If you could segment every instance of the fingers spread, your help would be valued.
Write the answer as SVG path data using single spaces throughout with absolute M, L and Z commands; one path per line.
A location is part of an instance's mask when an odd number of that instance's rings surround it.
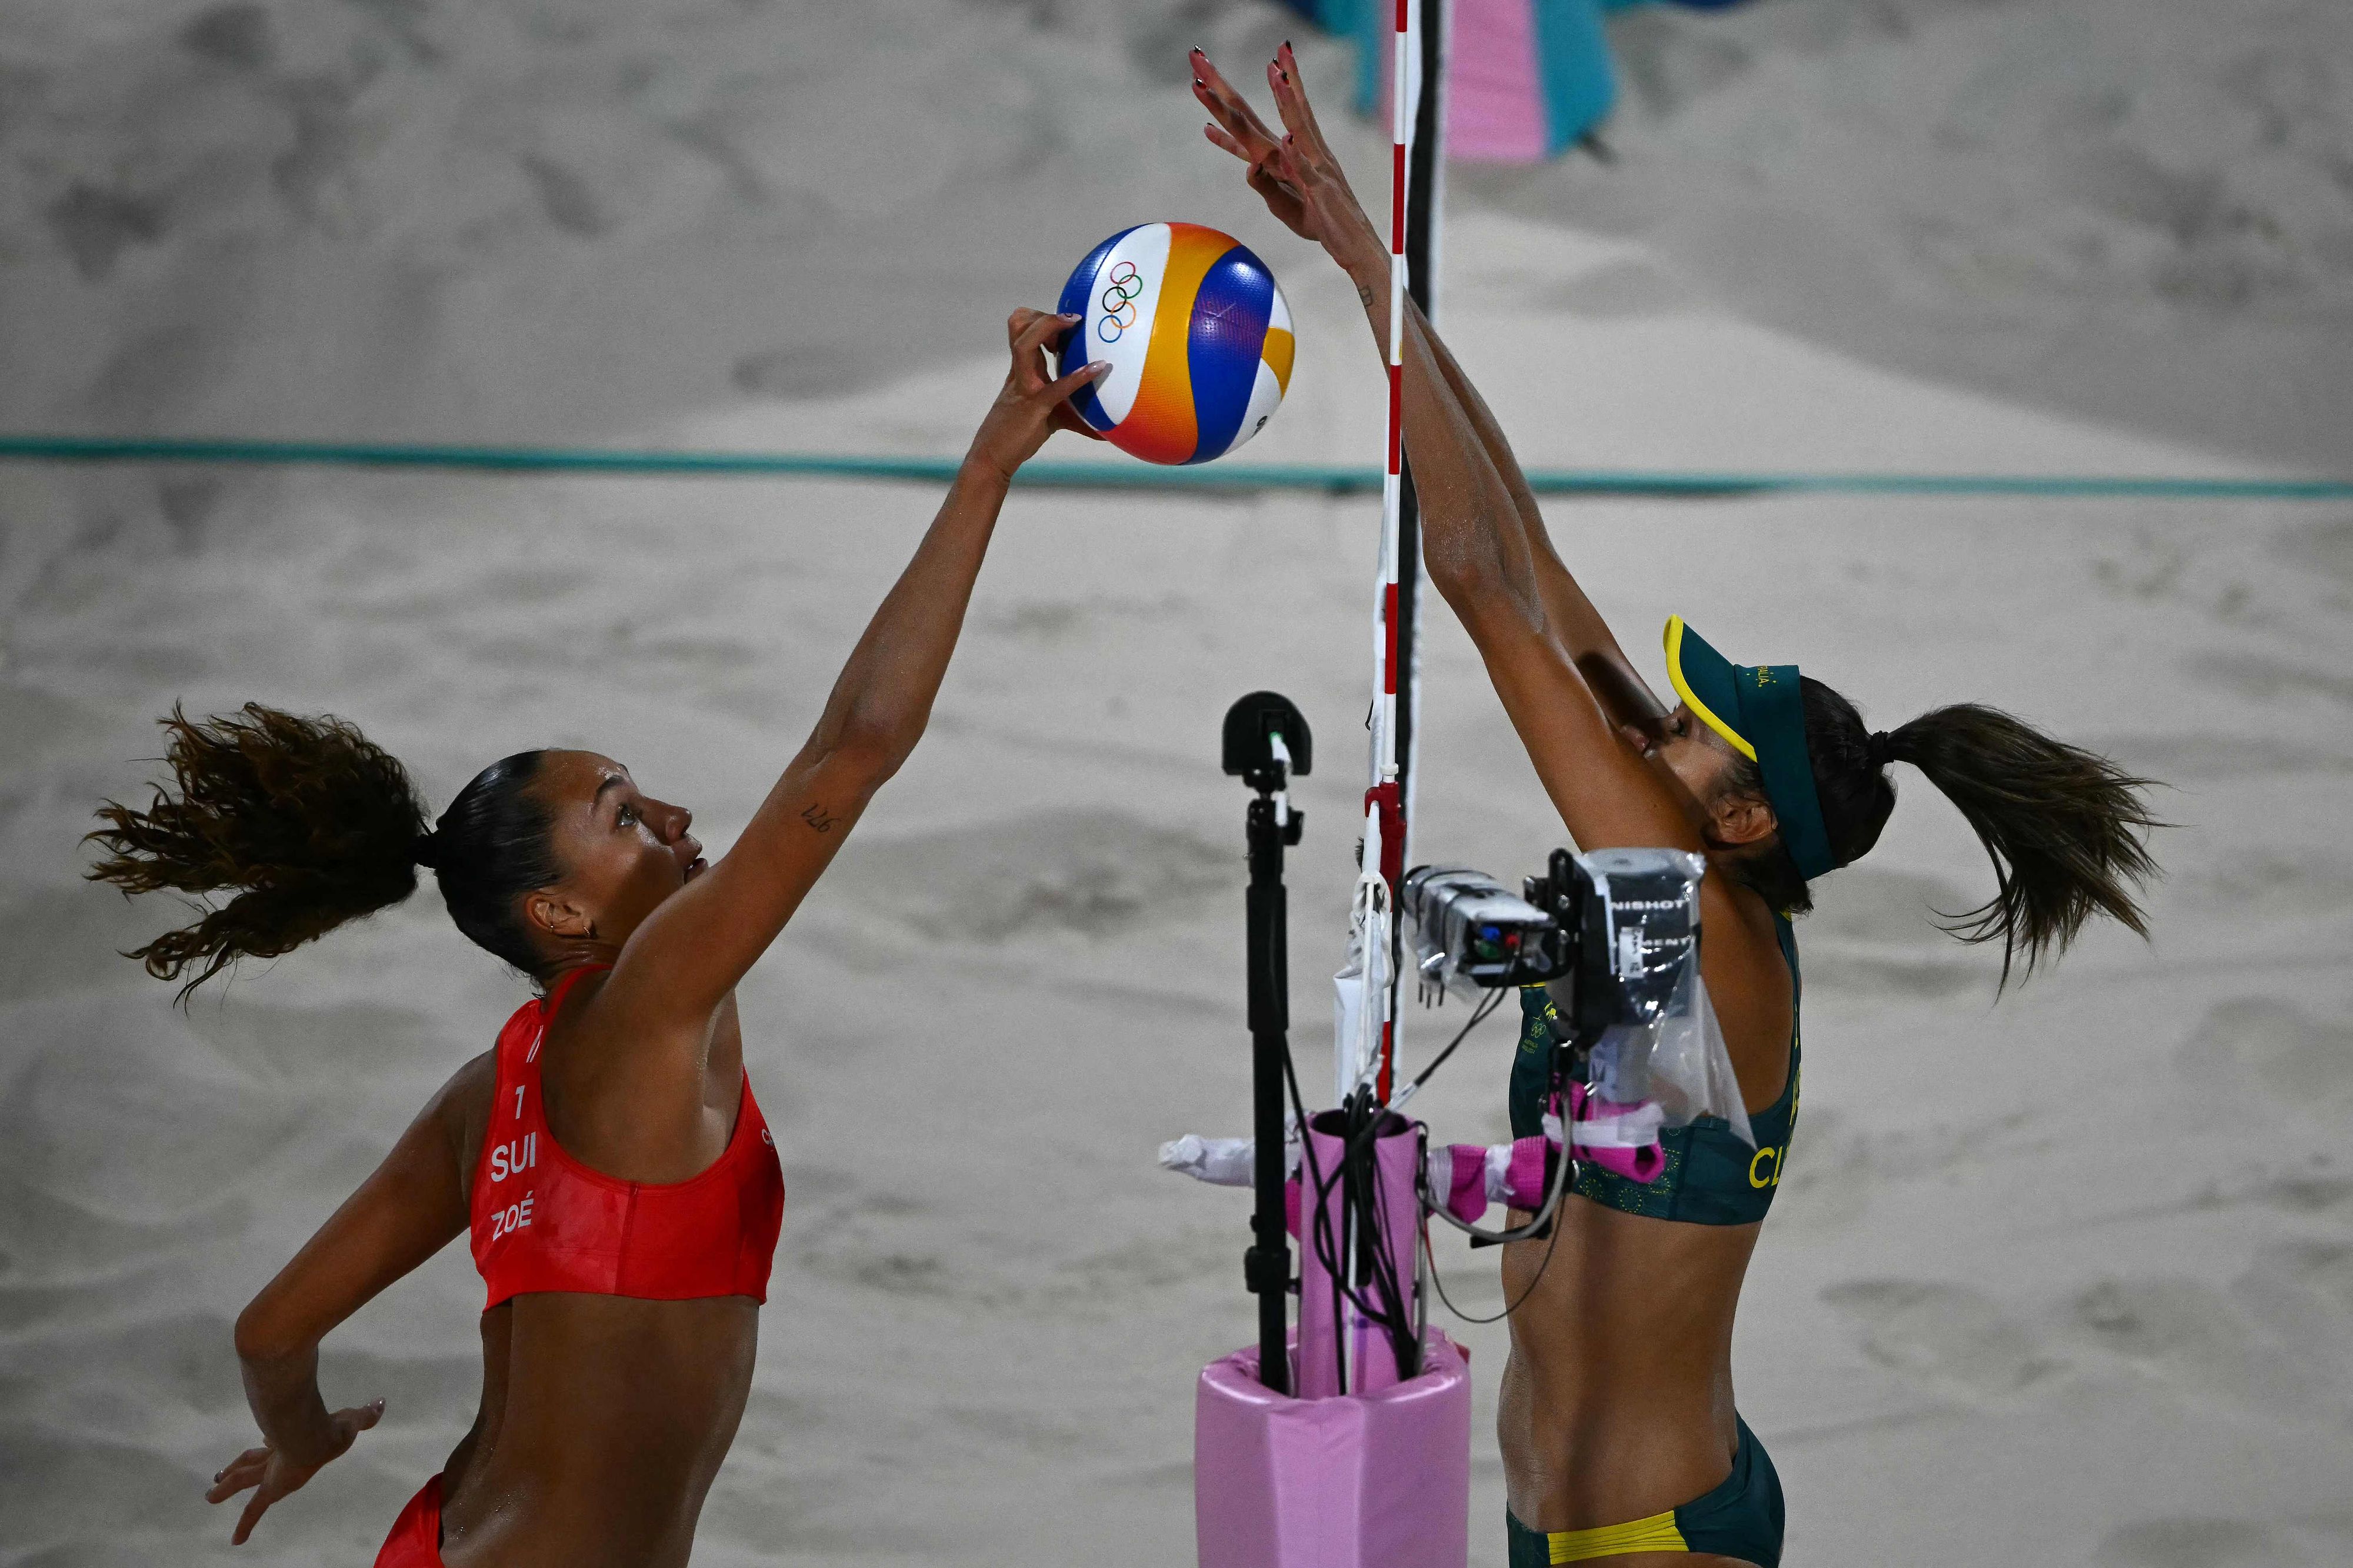
M 1248 104 L 1198 48 L 1191 55 L 1195 77 L 1197 97 L 1229 131 L 1247 142 L 1264 143 L 1273 138 Z

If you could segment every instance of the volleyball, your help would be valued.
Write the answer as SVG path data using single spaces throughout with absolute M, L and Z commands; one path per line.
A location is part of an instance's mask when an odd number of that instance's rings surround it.
M 1071 399 L 1079 415 L 1121 449 L 1146 461 L 1172 465 L 1205 463 L 1244 444 L 1262 427 L 1286 394 L 1296 344 L 1286 300 L 1264 262 L 1229 236 L 1198 224 L 1173 222 L 1141 225 L 1115 234 L 1099 244 L 1069 277 L 1057 309 L 1083 319 L 1066 333 L 1059 352 L 1064 372 L 1098 359 L 1113 368 Z

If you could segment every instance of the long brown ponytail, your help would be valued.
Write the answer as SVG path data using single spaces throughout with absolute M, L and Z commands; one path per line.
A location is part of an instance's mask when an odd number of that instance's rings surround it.
M 2145 937 L 2147 926 L 2137 899 L 2138 887 L 2160 875 L 2145 842 L 2147 831 L 2160 825 L 2143 797 L 2152 782 L 2127 773 L 2104 756 L 2057 740 L 2006 712 L 1972 703 L 1932 710 L 1873 742 L 1886 759 L 1916 766 L 1962 813 L 1989 853 L 1997 877 L 1997 893 L 1983 905 L 1952 917 L 1947 929 L 1968 942 L 2002 942 L 2004 984 L 2021 953 L 2029 973 L 2046 953 L 2063 952 L 2092 916 L 2104 913 Z
M 346 922 L 403 900 L 417 888 L 417 846 L 426 828 L 426 809 L 403 765 L 351 725 L 333 717 L 304 718 L 249 703 L 237 714 L 192 722 L 177 707 L 164 723 L 173 788 L 157 785 L 143 811 L 109 800 L 97 815 L 107 825 L 87 837 L 106 852 L 87 875 L 132 893 L 168 890 L 195 897 L 203 916 L 130 953 L 158 979 L 186 979 L 179 999 L 240 958 L 280 955 Z M 213 904 L 205 896 L 224 892 L 227 902 Z
M 302 717 L 249 703 L 237 714 L 191 722 L 178 708 L 164 722 L 174 789 L 158 786 L 143 811 L 109 801 L 98 814 L 107 826 L 87 837 L 107 852 L 88 874 L 132 893 L 166 890 L 195 896 L 203 917 L 130 953 L 159 978 L 177 980 L 193 969 L 179 999 L 241 957 L 276 957 L 353 920 L 404 900 L 417 887 L 417 865 L 432 866 L 451 919 L 471 941 L 522 973 L 538 976 L 546 959 L 522 913 L 525 895 L 562 880 L 547 810 L 533 792 L 546 752 L 517 752 L 482 770 L 458 795 L 429 833 L 422 801 L 403 765 L 343 720 Z M 215 906 L 205 896 L 226 891 L 233 896 Z
M 2146 936 L 2137 888 L 2161 874 L 2146 847 L 2145 834 L 2159 825 L 2142 796 L 2154 784 L 2128 773 L 2101 755 L 2057 740 L 2008 713 L 1973 703 L 1935 709 L 1890 732 L 1873 733 L 1850 700 L 1822 682 L 1804 676 L 1801 689 L 1809 756 L 1831 854 L 1842 868 L 1875 846 L 1897 797 L 1887 764 L 1904 761 L 1920 769 L 1963 813 L 1993 862 L 1998 891 L 1985 905 L 1944 917 L 1947 931 L 1965 942 L 2003 943 L 2002 986 L 2021 955 L 2029 974 L 2044 957 L 2063 952 L 2091 916 L 2103 912 Z M 1733 874 L 1784 913 L 1804 913 L 1813 906 L 1807 883 L 1778 836 L 1733 861 Z M 1765 796 L 1756 763 L 1736 755 L 1725 784 L 1733 792 Z

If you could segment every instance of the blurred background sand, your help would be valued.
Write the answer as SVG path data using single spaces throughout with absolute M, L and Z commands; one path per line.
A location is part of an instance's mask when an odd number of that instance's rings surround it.
M 2107 930 L 1994 1006 L 1995 963 L 1933 930 L 1992 881 L 1959 820 L 1915 775 L 1872 859 L 1827 881 L 1805 925 L 1808 1090 L 1794 1154 L 1746 1291 L 1736 1357 L 1741 1399 L 1788 1489 L 1791 1563 L 2330 1564 L 2353 1560 L 2353 862 L 2339 828 L 2353 762 L 2353 507 L 1808 498 L 1548 505 L 1555 537 L 1656 678 L 1652 627 L 1678 610 L 1741 658 L 1802 660 L 1886 724 L 1958 698 L 2005 705 L 2170 783 L 2151 944 Z M 1001 321 L 1121 225 L 1185 216 L 1239 234 L 1276 267 L 1301 325 L 1293 395 L 1248 458 L 1371 464 L 1380 443 L 1377 364 L 1344 279 L 1268 221 L 1198 132 L 1183 50 L 1200 41 L 1242 79 L 1287 35 L 1338 115 L 1347 53 L 1257 0 L 232 4 L 16 0 L 0 17 L 0 422 L 19 429 L 956 453 L 1000 374 Z M 833 672 L 937 501 L 924 487 L 8 467 L 0 480 L 0 1564 L 359 1563 L 471 1416 L 480 1281 L 453 1247 L 330 1340 L 330 1401 L 389 1400 L 385 1422 L 234 1552 L 201 1487 L 251 1436 L 227 1338 L 234 1314 L 523 994 L 424 897 L 171 1010 L 169 992 L 116 956 L 170 919 L 77 880 L 92 805 L 140 787 L 158 712 L 262 701 L 347 715 L 409 763 L 438 806 L 485 761 L 532 743 L 593 745 L 625 760 L 723 847 L 805 732 Z M 1377 505 L 1366 500 L 1015 494 L 929 738 L 743 994 L 752 1066 L 792 1190 L 751 1409 L 703 1517 L 698 1563 L 1190 1563 L 1192 1377 L 1253 1331 L 1239 1268 L 1247 1200 L 1154 1169 L 1162 1139 L 1245 1128 L 1240 789 L 1217 773 L 1217 720 L 1235 695 L 1271 684 L 1301 702 L 1323 742 L 1292 881 L 1296 1048 L 1320 1063 L 1353 843 Z M 2353 364 L 2353 13 L 2329 0 L 1767 0 L 1726 15 L 1641 10 L 1615 24 L 1629 97 L 1607 134 L 1617 161 L 1452 176 L 1441 322 L 1531 465 L 2227 474 L 2341 470 Z M 1432 604 L 1419 853 L 1521 875 L 1562 837 L 1465 640 Z M 1509 1033 L 1491 1025 L 1421 1100 L 1441 1139 L 1501 1137 Z M 1502 1491 L 1489 1424 L 1504 1337 L 1461 1328 L 1475 1359 L 1473 1563 L 1500 1565 Z M 1440 1244 L 1450 1289 L 1468 1310 L 1497 1307 L 1493 1256 Z M 1378 168 L 1379 132 L 1347 122 L 1351 167 Z M 1409 1061 L 1458 1013 L 1408 1022 Z

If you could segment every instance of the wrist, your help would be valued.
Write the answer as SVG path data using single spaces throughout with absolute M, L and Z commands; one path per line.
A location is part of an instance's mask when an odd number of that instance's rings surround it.
M 1014 474 L 1021 465 L 1018 460 L 1008 466 L 976 444 L 963 458 L 956 479 L 957 484 L 977 484 L 1000 489 L 1008 489 Z
M 1366 287 L 1385 289 L 1390 274 L 1392 258 L 1387 245 L 1366 219 L 1360 216 L 1356 233 L 1336 239 L 1330 248 L 1360 291 Z

